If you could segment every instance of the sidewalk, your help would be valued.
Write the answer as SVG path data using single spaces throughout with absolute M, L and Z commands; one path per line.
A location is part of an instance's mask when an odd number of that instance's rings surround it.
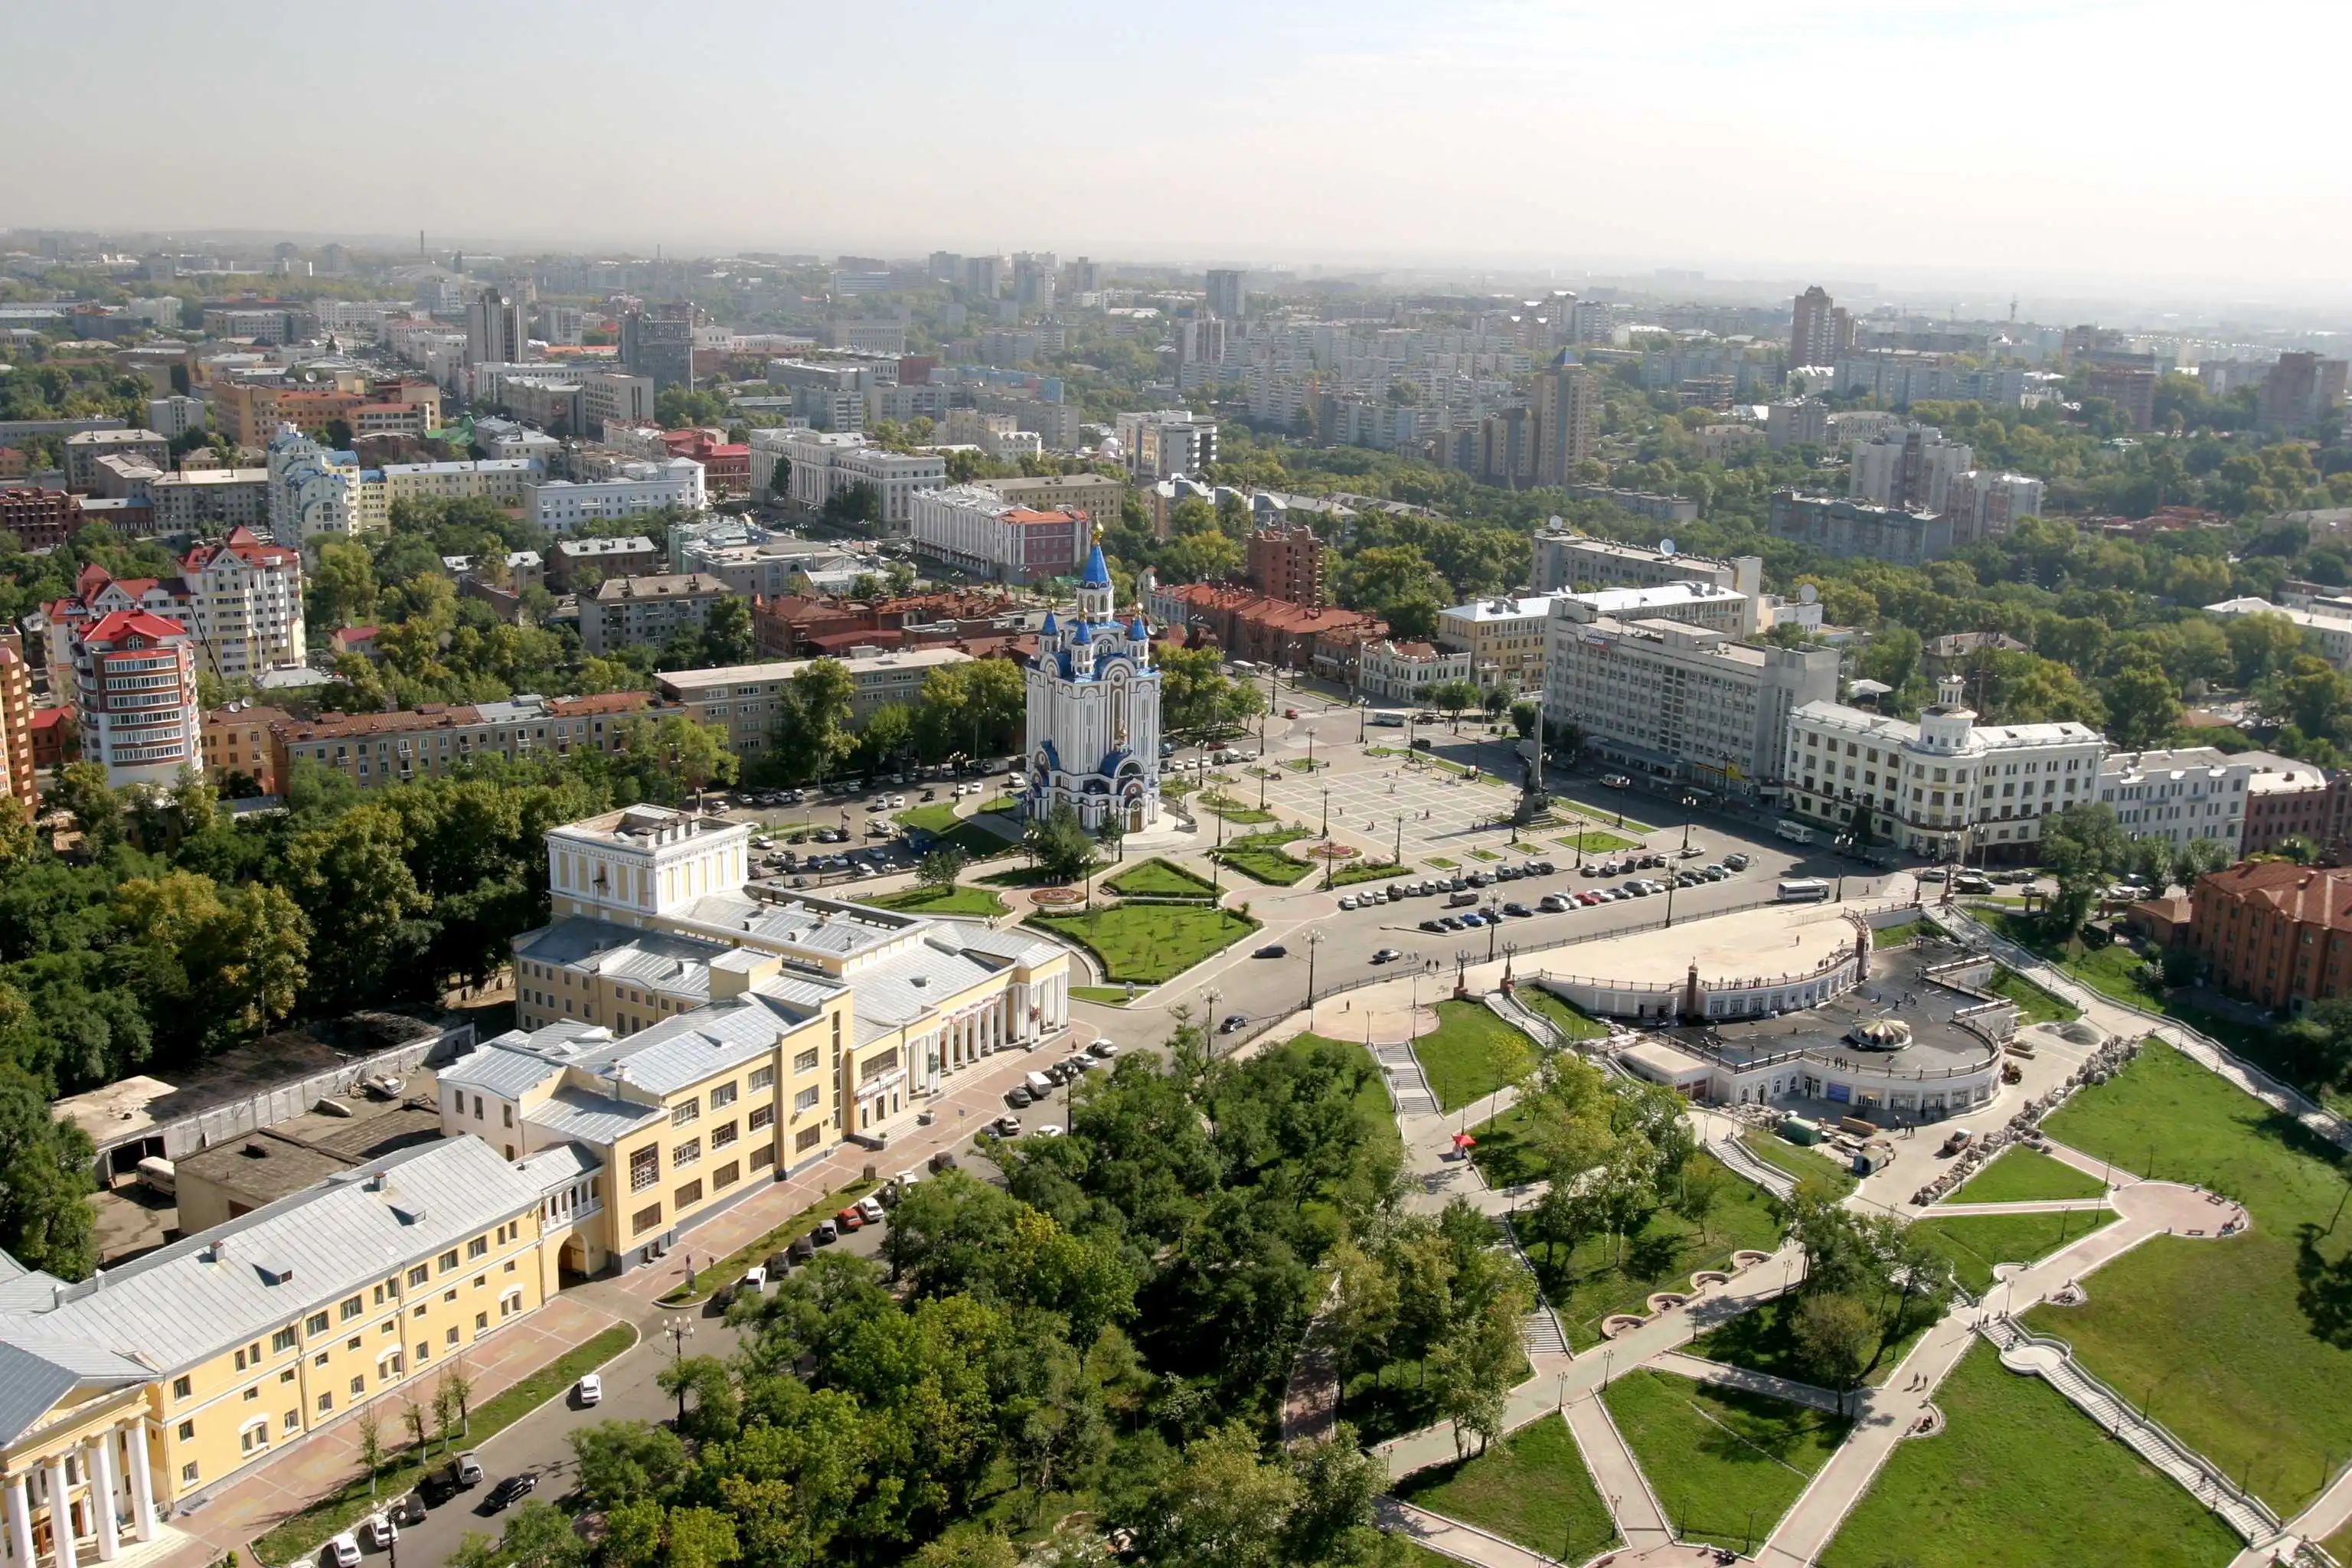
M 1646 1479 L 1597 1391 L 1567 1405 L 1561 1414 L 1603 1500 L 1628 1547 L 1639 1551 L 1666 1544 L 1674 1540 L 1674 1532 Z

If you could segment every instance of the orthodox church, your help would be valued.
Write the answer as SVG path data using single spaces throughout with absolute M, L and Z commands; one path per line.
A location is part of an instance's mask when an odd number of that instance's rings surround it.
M 1115 817 L 1129 833 L 1156 826 L 1160 802 L 1160 674 L 1153 662 L 1150 631 L 1139 609 L 1130 621 L 1122 624 L 1114 607 L 1114 588 L 1097 536 L 1077 587 L 1076 607 L 1066 619 L 1050 611 L 1040 630 L 1038 652 L 1026 669 L 1029 812 L 1041 818 L 1066 801 L 1088 830 L 1097 832 Z

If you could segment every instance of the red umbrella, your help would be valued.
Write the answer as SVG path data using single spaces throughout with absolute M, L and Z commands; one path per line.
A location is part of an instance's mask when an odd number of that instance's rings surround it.
M 1457 1151 L 1465 1151 L 1475 1145 L 1476 1139 L 1465 1131 L 1459 1131 L 1453 1135 L 1454 1145 Z

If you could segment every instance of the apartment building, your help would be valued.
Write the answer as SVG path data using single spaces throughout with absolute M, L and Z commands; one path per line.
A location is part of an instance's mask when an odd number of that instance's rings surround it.
M 2327 776 L 2319 768 L 2265 752 L 2226 753 L 2209 746 L 2112 754 L 2103 758 L 2098 777 L 2098 801 L 2113 809 L 2119 827 L 2132 839 L 2158 839 L 2177 850 L 2198 839 L 2218 840 L 2234 858 L 2252 851 L 2248 830 L 2258 790 L 2273 791 L 2275 804 L 2305 795 L 2324 800 Z
M 776 456 L 789 461 L 788 492 L 793 502 L 811 510 L 821 510 L 834 495 L 854 485 L 864 485 L 875 493 L 880 515 L 875 531 L 881 537 L 906 537 L 910 522 L 915 494 L 942 488 L 947 484 L 945 459 L 935 454 L 899 454 L 866 445 L 864 436 L 816 430 L 789 432 L 785 440 L 771 447 L 767 466 L 772 479 Z
M 189 627 L 194 634 L 205 670 L 226 679 L 252 679 L 269 669 L 302 665 L 308 654 L 303 600 L 304 576 L 299 548 L 262 542 L 247 527 L 237 527 L 218 543 L 199 544 L 181 563 Z
M 598 1184 L 603 1202 L 556 1245 L 568 1268 L 635 1267 L 749 1192 L 855 1138 L 871 1142 L 909 1121 L 949 1077 L 1000 1049 L 1032 1048 L 1067 1028 L 1068 954 L 1047 942 L 974 922 L 935 921 L 803 895 L 766 898 L 748 885 L 748 827 L 641 805 L 552 829 L 547 837 L 553 923 L 514 940 L 519 1026 L 442 1073 L 444 1128 L 510 1143 L 526 1167 L 558 1150 Z
M 547 564 L 549 581 L 558 591 L 572 592 L 580 584 L 583 571 L 593 568 L 599 583 L 608 578 L 625 577 L 660 569 L 662 563 L 662 549 L 648 536 L 593 536 L 557 540 Z
M 2159 374 L 2152 368 L 2095 364 L 2084 369 L 2087 395 L 2109 400 L 2133 430 L 2145 431 L 2153 427 L 2154 401 Z
M 2299 1012 L 2311 1002 L 2352 996 L 2352 868 L 2304 867 L 2289 861 L 2247 862 L 2200 878 L 2190 891 L 2188 944 L 2207 967 L 2209 983 L 2233 995 L 2279 1012 Z
M 1906 566 L 1919 566 L 1951 554 L 1957 544 L 1952 519 L 1945 515 L 1872 506 L 1847 499 L 1801 495 L 1792 491 L 1780 491 L 1771 498 L 1767 528 L 1776 538 L 1814 545 L 1834 557 L 1867 556 Z
M 1880 436 L 1853 447 L 1849 471 L 1848 498 L 1874 508 L 1941 513 L 1948 509 L 1952 482 L 1957 476 L 1975 468 L 1973 449 L 1965 444 L 1946 441 L 1937 428 L 1912 424 L 1902 431 Z
M 726 729 L 732 751 L 744 757 L 757 756 L 772 745 L 789 681 L 814 660 L 804 659 L 659 673 L 655 679 L 662 699 L 682 705 L 690 718 Z M 884 651 L 856 645 L 837 659 L 853 683 L 852 725 L 860 728 L 883 706 L 913 703 L 919 697 L 923 682 L 933 669 L 971 661 L 971 654 L 947 647 Z
M 277 794 L 282 782 L 277 767 L 274 727 L 295 722 L 286 710 L 241 700 L 203 713 L 201 741 L 205 774 L 218 786 L 233 773 L 255 779 L 264 794 Z
M 1603 617 L 1623 622 L 1664 620 L 1699 626 L 1736 637 L 1756 637 L 1771 625 L 1770 612 L 1760 598 L 1708 582 L 1693 581 L 1639 587 L 1605 588 L 1551 596 L 1552 616 L 1572 622 L 1591 622 Z
M 1364 696 L 1383 700 L 1417 704 L 1424 701 L 1428 688 L 1444 682 L 1471 679 L 1470 657 L 1466 651 L 1444 652 L 1428 642 L 1400 642 L 1382 637 L 1363 646 L 1358 670 L 1358 691 Z
M 631 719 L 654 710 L 653 699 L 641 691 L 551 699 L 533 695 L 478 705 L 428 705 L 414 710 L 360 714 L 324 713 L 312 720 L 270 721 L 270 766 L 280 782 L 289 777 L 297 761 L 338 772 L 364 788 L 443 775 L 457 766 L 491 754 L 511 762 L 544 752 L 565 755 L 575 750 L 620 751 Z
M 146 485 L 146 498 L 152 510 L 153 532 L 173 538 L 269 526 L 270 484 L 268 468 L 190 468 L 156 476 Z
M 382 470 L 383 509 L 402 501 L 442 501 L 483 499 L 503 507 L 520 509 L 529 505 L 530 487 L 543 479 L 543 472 L 530 461 L 486 459 L 386 465 Z
M 1482 687 L 1497 687 L 1514 693 L 1538 688 L 1542 683 L 1552 596 L 1502 596 L 1446 607 L 1439 612 L 1436 642 L 1440 648 L 1470 654 L 1474 680 Z
M 1948 675 L 1938 681 L 1938 700 L 1914 723 L 1823 700 L 1801 707 L 1790 721 L 1783 805 L 1840 831 L 1865 826 L 1871 838 L 1932 859 L 2022 858 L 2039 839 L 2044 817 L 2097 799 L 2105 738 L 2076 721 L 1981 727 L 1963 700 L 1963 680 Z
M 154 431 L 143 429 L 80 430 L 67 436 L 63 444 L 68 489 L 87 494 L 98 488 L 97 459 L 109 456 L 134 459 L 160 471 L 168 471 L 172 466 L 168 440 Z
M 618 477 L 584 482 L 535 478 L 524 487 L 523 511 L 528 520 L 555 534 L 570 533 L 590 522 L 614 520 L 666 509 L 699 512 L 709 504 L 703 464 L 681 456 L 656 462 L 625 463 Z
M 1115 432 L 1129 474 L 1142 479 L 1158 480 L 1180 473 L 1200 473 L 1216 461 L 1217 426 L 1213 420 L 1198 418 L 1186 409 L 1118 414 L 1115 422 Z
M 886 372 L 875 362 L 835 363 L 782 359 L 768 362 L 766 381 L 792 397 L 794 415 L 806 419 L 814 429 L 853 434 L 864 430 L 867 392 L 877 385 L 896 384 L 895 364 Z
M 478 1138 L 448 1138 L 387 1155 L 73 1285 L 0 1258 L 0 1333 L 17 1366 L 0 1433 L 11 1563 L 31 1566 L 38 1554 L 63 1568 L 161 1544 L 160 1519 L 210 1496 L 261 1461 L 388 1394 L 429 1405 L 438 1368 L 535 1311 L 550 1292 L 540 1258 L 541 1191 Z
M 680 631 L 701 632 L 713 605 L 733 596 L 723 581 L 708 574 L 689 573 L 606 578 L 591 596 L 583 595 L 580 605 L 580 631 L 583 651 L 598 657 L 633 644 L 661 647 Z
M 1743 642 L 1717 628 L 1661 619 L 1583 618 L 1588 607 L 1561 599 L 1548 626 L 1549 647 L 1542 668 L 1546 721 L 1575 724 L 1585 733 L 1587 748 L 1646 777 L 1682 782 L 1727 795 L 1754 797 L 1776 783 L 1793 711 L 1835 696 L 1838 656 L 1834 650 L 1786 648 Z
M 1128 486 L 1120 480 L 1099 473 L 1085 473 L 974 480 L 974 487 L 990 491 L 1008 503 L 1042 511 L 1076 512 L 1107 528 L 1118 523 Z
M 147 405 L 149 415 L 148 426 L 169 441 L 192 432 L 208 428 L 210 406 L 201 399 L 184 395 L 174 394 L 150 400 Z
M 1390 636 L 1388 624 L 1369 613 L 1328 606 L 1299 605 L 1242 588 L 1224 588 L 1208 584 L 1154 585 L 1144 594 L 1145 615 L 1152 624 L 1183 631 L 1195 647 L 1213 642 L 1229 658 L 1265 663 L 1288 670 L 1308 672 L 1351 688 L 1358 682 L 1364 648 Z
M 83 523 L 82 498 L 68 490 L 54 490 L 29 486 L 0 487 L 0 528 L 14 535 L 25 551 L 48 550 L 64 543 Z
M 1584 535 L 1555 524 L 1533 535 L 1532 586 L 1538 595 L 1549 595 L 1564 590 L 1629 586 L 1651 586 L 1686 582 L 1707 583 L 1758 598 L 1762 595 L 1762 559 L 1753 556 L 1725 560 L 1652 548 Z
M 1308 606 L 1319 606 L 1327 600 L 1325 571 L 1327 547 L 1311 527 L 1303 521 L 1294 524 L 1276 524 L 1256 529 L 1245 542 L 1246 579 L 1254 586 L 1272 597 Z
M 1765 438 L 1767 449 L 1779 450 L 1799 446 L 1828 447 L 1830 439 L 1828 405 L 1810 397 L 1770 404 L 1766 414 Z
M 908 534 L 917 554 L 986 580 L 1024 583 L 1076 574 L 1092 536 L 1091 525 L 1083 514 L 1061 510 L 1039 510 L 1008 502 L 992 491 L 974 486 L 954 486 L 913 495 Z
M 2247 596 L 2231 599 L 2203 606 L 2209 613 L 2225 617 L 2250 615 L 2273 615 L 2282 616 L 2305 633 L 2307 643 L 2315 647 L 2319 655 L 2340 670 L 2352 672 L 2352 614 L 2319 609 L 2291 609 L 2258 597 Z
M 1571 360 L 1564 350 L 1557 361 L 1537 375 L 1531 388 L 1530 411 L 1534 430 L 1534 473 L 1538 484 L 1561 487 L 1575 479 L 1578 467 L 1591 457 L 1600 404 L 1598 384 L 1591 371 Z
M 720 516 L 703 522 L 673 526 L 669 531 L 667 569 L 674 572 L 702 572 L 720 578 L 733 593 L 751 598 L 775 597 L 804 590 L 812 576 L 871 572 L 877 563 L 833 542 L 805 539 L 788 531 L 769 529 L 747 517 Z
M 35 708 L 29 664 L 19 650 L 14 647 L 0 647 L 0 795 L 15 798 L 29 817 L 37 814 L 39 800 L 33 738 Z
M 2013 472 L 1970 469 L 1950 476 L 1946 509 L 1953 524 L 1955 542 L 1962 544 L 2003 537 L 2019 521 L 2042 512 L 2045 490 L 2043 481 Z
M 144 609 L 125 609 L 74 625 L 68 641 L 68 658 L 52 666 L 52 690 L 59 689 L 69 679 L 83 758 L 103 764 L 110 787 L 143 783 L 172 787 L 183 767 L 202 766 L 194 639 L 183 624 Z
M 2339 774 L 2335 780 L 2313 777 L 2317 772 L 2294 763 L 2294 771 L 2281 770 L 2257 773 L 2247 781 L 2247 799 L 2239 854 L 2248 856 L 2273 851 L 2284 840 L 2295 837 L 2308 841 L 2336 861 L 2344 859 L 2352 836 L 2346 832 L 2347 805 L 2352 803 L 2352 774 Z

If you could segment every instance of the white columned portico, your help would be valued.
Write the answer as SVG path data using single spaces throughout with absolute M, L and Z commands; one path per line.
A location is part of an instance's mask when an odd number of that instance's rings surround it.
M 89 1483 L 89 1499 L 94 1514 L 100 1561 L 111 1561 L 120 1552 L 120 1538 L 117 1504 L 117 1477 L 114 1452 L 114 1431 L 110 1431 L 89 1443 L 85 1450 L 84 1470 Z
M 152 1542 L 157 1536 L 157 1518 L 145 1422 L 142 1417 L 128 1429 L 127 1438 L 130 1454 L 133 1528 L 137 1540 Z
M 53 1558 L 57 1568 L 77 1568 L 78 1559 L 66 1458 L 62 1454 L 49 1458 L 47 1467 L 48 1501 L 51 1518 Z
M 26 1475 L 17 1474 L 8 1477 L 5 1499 L 9 1532 L 15 1561 L 19 1568 L 34 1568 L 35 1563 L 31 1510 Z

